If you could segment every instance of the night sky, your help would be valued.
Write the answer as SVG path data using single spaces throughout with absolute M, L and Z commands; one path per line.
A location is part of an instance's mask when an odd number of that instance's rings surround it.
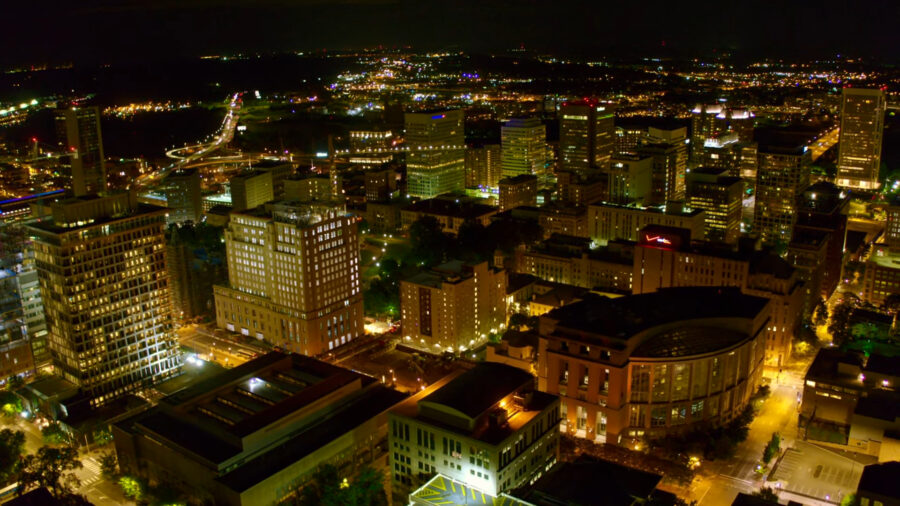
M 472 51 L 500 51 L 523 44 L 530 49 L 560 53 L 611 55 L 655 54 L 688 55 L 726 49 L 747 55 L 788 56 L 827 56 L 839 53 L 856 56 L 875 56 L 888 60 L 900 58 L 900 36 L 896 27 L 900 17 L 900 0 L 722 0 L 710 3 L 687 0 L 619 0 L 614 2 L 573 0 L 218 0 L 99 0 L 37 2 L 4 1 L 0 59 L 3 63 L 102 62 L 208 54 L 408 45 L 423 49 L 456 48 Z

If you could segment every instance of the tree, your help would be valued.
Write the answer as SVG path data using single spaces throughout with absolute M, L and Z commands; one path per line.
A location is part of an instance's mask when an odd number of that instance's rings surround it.
M 817 302 L 814 309 L 813 317 L 812 321 L 814 325 L 818 326 L 825 325 L 828 320 L 828 309 L 826 304 L 825 299 L 820 297 Z
M 117 458 L 114 453 L 105 453 L 99 459 L 100 467 L 102 475 L 107 479 L 114 479 L 118 474 L 118 467 Z
M 29 455 L 23 460 L 22 471 L 19 476 L 20 490 L 26 490 L 33 486 L 46 488 L 57 498 L 71 494 L 80 484 L 80 480 L 71 471 L 83 468 L 76 449 L 70 446 L 54 447 L 45 446 L 39 449 L 35 455 Z
M 444 252 L 448 243 L 446 235 L 442 232 L 442 227 L 438 220 L 432 216 L 423 216 L 410 225 L 409 233 L 411 248 L 410 252 L 412 263 L 426 267 L 432 266 L 442 261 Z
M 850 317 L 856 305 L 849 299 L 845 299 L 842 303 L 838 304 L 833 310 L 831 316 L 831 322 L 828 328 L 830 334 L 835 345 L 839 346 L 845 342 L 850 338 Z
M 509 328 L 518 330 L 523 326 L 528 326 L 529 317 L 527 313 L 521 312 L 517 312 L 510 315 L 509 320 Z
M 3 429 L 0 433 L 0 484 L 4 485 L 13 481 L 13 477 L 18 473 L 22 464 L 22 458 L 24 453 L 25 437 L 23 432 L 19 431 L 13 431 L 9 429 Z
M 69 443 L 69 434 L 65 432 L 60 423 L 55 421 L 50 423 L 47 427 L 42 428 L 41 432 L 45 443 L 55 445 Z
M 4 416 L 11 417 L 19 415 L 24 409 L 22 401 L 20 397 L 11 391 L 0 391 L 0 406 L 2 409 Z
M 387 499 L 383 486 L 381 473 L 367 466 L 361 469 L 351 483 L 347 478 L 341 478 L 336 467 L 329 464 L 325 464 L 318 467 L 311 480 L 299 493 L 293 502 L 297 506 L 382 506 L 387 504 Z
M 778 503 L 778 496 L 772 488 L 767 487 L 763 486 L 757 491 L 752 494 L 752 495 L 760 498 L 767 501 L 771 502 Z
M 883 306 L 889 313 L 896 314 L 900 309 L 900 293 L 892 293 L 885 298 L 883 302 Z
M 113 436 L 110 427 L 107 425 L 99 425 L 92 430 L 92 435 L 94 443 L 101 446 L 113 442 Z
M 771 438 L 764 449 L 762 459 L 763 463 L 767 464 L 777 455 L 780 450 L 780 443 L 781 439 L 778 433 L 773 433 Z

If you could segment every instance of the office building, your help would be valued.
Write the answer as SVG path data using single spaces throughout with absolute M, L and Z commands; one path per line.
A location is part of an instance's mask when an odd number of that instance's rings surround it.
M 814 184 L 805 189 L 799 198 L 797 219 L 794 229 L 794 237 L 801 236 L 807 233 L 824 232 L 827 238 L 826 255 L 822 263 L 823 275 L 815 296 L 828 300 L 840 282 L 843 264 L 850 195 L 833 184 L 822 181 Z
M 537 202 L 537 191 L 538 181 L 536 176 L 529 174 L 521 174 L 513 177 L 505 177 L 498 182 L 499 190 L 499 211 L 501 212 L 521 206 L 535 206 Z
M 489 266 L 487 261 L 472 265 L 455 259 L 400 281 L 401 324 L 404 336 L 403 343 L 435 353 L 444 352 L 461 352 L 467 349 L 473 349 L 487 340 L 488 335 L 499 331 L 506 320 L 506 271 Z
M 515 256 L 516 273 L 532 275 L 549 282 L 571 285 L 584 288 L 631 294 L 633 273 L 634 244 L 626 241 L 613 241 L 602 247 L 592 248 L 590 239 L 563 235 L 555 235 L 528 250 L 517 250 Z
M 884 234 L 884 240 L 892 251 L 900 251 L 900 196 L 895 196 L 889 203 L 886 209 L 886 222 Z
M 588 217 L 587 208 L 581 205 L 569 205 L 565 203 L 556 202 L 539 207 L 538 222 L 542 230 L 545 239 L 550 237 L 554 234 L 559 234 L 578 237 L 587 237 L 588 231 Z
M 616 125 L 615 129 L 616 135 L 615 154 L 620 155 L 632 153 L 639 144 L 645 141 L 648 134 L 648 126 L 643 122 L 629 123 L 626 117 L 616 121 Z
M 741 232 L 740 228 L 742 217 L 742 201 L 744 187 L 742 178 L 725 175 L 729 172 L 725 169 L 702 167 L 692 170 L 687 177 L 686 194 L 688 207 L 705 211 L 705 238 L 709 241 L 717 241 L 736 245 Z
M 705 237 L 705 211 L 698 209 L 688 209 L 674 204 L 658 208 L 635 206 L 626 206 L 607 203 L 596 203 L 588 207 L 588 235 L 595 243 L 603 245 L 610 241 L 618 239 L 633 241 L 638 241 L 640 237 L 640 230 L 649 225 L 658 225 L 688 229 L 691 233 L 691 237 Z
M 758 152 L 758 166 L 753 229 L 760 237 L 764 244 L 773 245 L 787 245 L 790 241 L 798 213 L 798 201 L 803 191 L 809 186 L 810 176 L 811 153 L 805 146 L 793 147 L 786 147 L 778 145 L 760 145 Z
M 502 178 L 509 178 L 521 175 L 533 175 L 543 173 L 547 162 L 546 128 L 538 118 L 512 118 L 501 127 L 501 142 Z
M 517 368 L 497 363 L 481 363 L 467 371 L 457 371 L 402 402 L 389 412 L 389 447 L 392 468 L 391 479 L 394 502 L 406 503 L 409 494 L 438 474 L 464 484 L 474 490 L 495 496 L 533 482 L 557 461 L 559 452 L 559 398 L 534 389 L 534 376 Z
M 166 201 L 166 205 L 170 210 L 167 220 L 168 224 L 176 223 L 180 224 L 189 221 L 200 223 L 203 211 L 202 206 L 201 183 L 200 172 L 196 169 L 181 169 L 170 173 L 165 179 L 164 190 Z
M 682 141 L 673 142 L 656 142 L 641 144 L 635 151 L 640 157 L 648 157 L 652 159 L 652 170 L 651 191 L 646 201 L 647 205 L 662 205 L 670 202 L 683 201 L 685 188 L 685 177 L 687 170 L 688 153 L 686 144 Z
M 699 164 L 703 155 L 703 147 L 706 140 L 728 133 L 735 133 L 741 142 L 752 142 L 755 123 L 755 114 L 745 109 L 736 109 L 718 104 L 704 105 L 699 103 L 691 112 L 691 135 L 690 139 L 691 151 L 691 160 Z
M 272 184 L 272 200 L 281 200 L 286 198 L 285 191 L 285 180 L 291 177 L 295 173 L 291 162 L 280 160 L 264 159 L 252 165 L 252 170 L 271 174 Z
M 85 107 L 70 107 L 57 110 L 56 115 L 56 124 L 58 141 L 65 146 L 65 151 L 69 153 L 69 160 L 71 168 L 72 190 L 75 196 L 94 194 L 105 191 L 107 187 L 107 179 L 100 123 L 100 110 L 96 105 Z
M 350 141 L 350 163 L 362 166 L 367 169 L 376 168 L 393 161 L 396 141 L 392 131 L 388 129 L 369 129 L 365 130 L 353 130 L 349 131 Z
M 765 337 L 761 344 L 765 346 L 766 366 L 781 368 L 790 357 L 793 339 L 800 330 L 801 312 L 804 306 L 804 286 L 799 273 L 786 261 L 770 251 L 760 250 L 744 245 L 735 250 L 718 244 L 691 241 L 691 236 L 686 230 L 657 226 L 648 226 L 641 231 L 641 238 L 634 250 L 633 278 L 632 289 L 634 294 L 649 293 L 668 287 L 713 286 L 732 286 L 740 288 L 745 294 L 763 297 L 772 300 L 770 319 L 764 330 Z
M 763 367 L 765 326 L 769 320 L 770 302 L 765 298 L 742 294 L 737 287 L 681 287 L 612 299 L 589 293 L 582 299 L 541 316 L 538 373 L 539 390 L 561 397 L 561 430 L 575 437 L 602 443 L 633 445 L 700 428 L 724 423 L 741 413 L 760 383 Z
M 468 199 L 434 198 L 413 203 L 401 209 L 400 213 L 402 229 L 407 229 L 416 221 L 426 216 L 434 217 L 441 225 L 444 233 L 455 235 L 459 232 L 459 228 L 468 222 L 474 222 L 486 227 L 491 223 L 491 217 L 497 213 L 497 207 L 482 204 Z
M 217 326 L 268 342 L 294 352 L 312 356 L 334 349 L 363 335 L 363 307 L 359 275 L 359 252 L 357 220 L 347 214 L 344 206 L 330 203 L 312 204 L 282 201 L 245 211 L 233 212 L 225 234 L 229 283 L 214 287 Z
M 272 173 L 263 171 L 253 170 L 247 170 L 231 178 L 230 183 L 231 205 L 234 211 L 242 211 L 255 208 L 274 199 L 274 193 Z
M 900 473 L 900 460 L 868 465 L 864 468 L 857 486 L 856 499 L 861 506 L 900 506 L 900 493 L 896 485 L 896 478 Z
M 560 121 L 559 166 L 560 170 L 576 173 L 582 175 L 599 168 L 607 166 L 612 156 L 615 145 L 614 105 L 590 99 L 580 101 L 566 102 L 561 105 L 559 112 Z
M 609 191 L 608 185 L 609 181 L 608 174 L 604 168 L 603 171 L 598 170 L 583 174 L 565 171 L 556 171 L 558 202 L 574 206 L 582 206 L 599 201 L 608 199 Z
M 758 145 L 754 142 L 741 142 L 736 132 L 728 134 L 722 134 L 717 137 L 704 140 L 702 157 L 699 161 L 700 166 L 727 169 L 730 176 L 742 177 L 748 188 L 755 188 L 758 162 Z
M 886 105 L 885 89 L 869 89 L 845 87 L 842 91 L 842 102 L 839 141 L 837 182 L 838 186 L 870 190 L 875 190 L 880 186 L 879 176 Z
M 819 350 L 805 375 L 800 412 L 799 432 L 801 436 L 822 446 L 871 455 L 877 457 L 895 455 L 900 443 L 897 433 L 900 428 L 900 396 L 896 389 L 900 377 L 896 365 L 896 358 L 880 354 L 877 349 L 866 353 L 829 348 Z
M 379 169 L 366 172 L 365 177 L 366 202 L 385 202 L 389 201 L 397 190 L 397 175 L 394 169 L 389 168 L 387 169 Z
M 825 271 L 828 266 L 826 261 L 830 246 L 829 233 L 821 230 L 807 229 L 794 232 L 790 243 L 788 243 L 785 258 L 798 272 L 804 287 L 804 302 L 802 311 L 804 315 L 810 316 L 821 296 Z
M 465 152 L 463 111 L 458 110 L 436 111 L 409 113 L 405 114 L 407 157 L 407 193 L 412 196 L 423 198 L 429 198 L 445 193 L 465 190 Z
M 889 295 L 900 293 L 900 256 L 883 247 L 876 246 L 866 261 L 863 282 L 863 300 L 877 306 L 882 304 Z
M 334 196 L 333 191 L 333 184 L 330 176 L 311 173 L 292 176 L 284 180 L 284 192 L 286 200 L 302 202 L 318 202 L 333 201 Z
M 55 368 L 64 379 L 78 386 L 93 406 L 101 405 L 179 373 L 181 357 L 172 328 L 171 305 L 165 246 L 166 209 L 136 203 L 133 193 L 120 193 L 105 197 L 89 196 L 77 197 L 51 204 L 52 218 L 28 225 L 28 231 L 33 236 L 36 264 L 49 332 L 49 346 Z
M 498 182 L 501 178 L 502 167 L 501 164 L 501 149 L 499 144 L 485 144 L 478 146 L 470 146 L 466 148 L 465 157 L 465 165 L 466 187 L 496 188 Z
M 330 464 L 340 469 L 343 477 L 351 477 L 364 464 L 383 472 L 387 462 L 387 412 L 406 396 L 383 386 L 377 380 L 303 355 L 273 352 L 190 385 L 160 400 L 156 406 L 113 424 L 113 434 L 119 466 L 123 473 L 172 486 L 191 499 L 191 503 L 234 506 L 276 504 L 289 499 L 311 479 L 319 465 Z
M 635 202 L 641 204 L 651 195 L 653 176 L 653 158 L 648 156 L 641 156 L 634 154 L 615 155 L 611 160 L 610 166 L 606 173 L 608 179 L 607 188 L 609 202 L 623 205 Z

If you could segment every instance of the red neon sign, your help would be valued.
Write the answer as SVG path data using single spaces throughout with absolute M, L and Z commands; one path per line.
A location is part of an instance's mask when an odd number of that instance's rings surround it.
M 648 235 L 644 237 L 647 242 L 655 242 L 659 244 L 672 245 L 671 240 L 668 239 L 664 237 L 658 235 L 654 236 L 650 236 Z

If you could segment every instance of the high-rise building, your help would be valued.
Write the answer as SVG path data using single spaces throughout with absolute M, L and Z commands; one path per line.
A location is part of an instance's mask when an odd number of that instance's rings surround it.
M 810 176 L 811 154 L 805 146 L 787 147 L 776 145 L 760 145 L 758 152 L 758 165 L 753 229 L 765 244 L 774 245 L 778 244 L 787 245 L 791 240 L 794 225 L 796 221 L 798 200 L 803 191 L 809 186 Z
M 880 183 L 878 179 L 881 160 L 882 143 L 886 105 L 885 91 L 881 89 L 868 89 L 844 87 L 843 94 L 839 140 L 837 183 L 840 186 L 870 190 L 877 189 Z
M 507 178 L 525 174 L 529 175 L 543 173 L 547 160 L 546 128 L 540 120 L 533 118 L 512 118 L 501 127 L 502 165 L 502 177 Z
M 703 154 L 703 147 L 706 140 L 730 132 L 736 133 L 740 142 L 752 142 L 755 123 L 755 114 L 748 110 L 740 109 L 735 109 L 718 104 L 706 105 L 699 104 L 692 110 L 690 143 L 691 147 L 691 160 L 697 164 L 701 161 Z
M 66 150 L 69 154 L 71 168 L 72 188 L 74 195 L 81 196 L 105 191 L 107 187 L 105 163 L 100 124 L 100 110 L 96 105 L 85 107 L 71 107 L 57 110 L 56 118 L 58 139 L 60 143 L 65 143 Z
M 652 158 L 652 173 L 651 190 L 646 203 L 650 205 L 660 205 L 670 202 L 684 200 L 685 179 L 688 158 L 686 144 L 681 140 L 673 142 L 654 142 L 642 144 L 636 148 L 636 152 L 639 156 Z
M 326 201 L 330 201 L 334 200 L 333 183 L 330 176 L 311 173 L 300 175 L 294 175 L 284 180 L 284 187 L 285 199 L 302 202 Z
M 605 167 L 609 162 L 614 150 L 616 139 L 614 120 L 614 105 L 591 99 L 563 103 L 559 109 L 560 124 L 560 159 L 559 168 L 563 171 L 571 171 L 582 175 L 599 168 Z
M 501 149 L 499 144 L 485 144 L 480 146 L 473 146 L 467 147 L 465 154 L 465 165 L 466 187 L 497 188 L 497 184 L 501 176 Z
M 534 389 L 534 376 L 509 365 L 494 363 L 480 363 L 470 370 L 456 372 L 400 403 L 389 412 L 388 448 L 391 453 L 391 487 L 395 504 L 406 504 L 410 493 L 437 473 L 470 486 L 474 497 L 477 490 L 491 496 L 518 488 L 534 480 L 557 461 L 559 453 L 559 398 Z M 516 504 L 514 502 L 495 501 L 491 504 Z M 445 504 L 462 504 L 454 501 Z
M 231 178 L 230 182 L 231 200 L 233 211 L 241 211 L 254 208 L 274 199 L 273 177 L 270 172 L 254 170 L 250 170 L 241 173 Z
M 517 176 L 503 178 L 498 182 L 499 190 L 499 209 L 501 212 L 521 206 L 535 206 L 537 202 L 537 176 L 526 174 L 521 174 Z
M 200 174 L 197 169 L 182 169 L 171 173 L 166 177 L 165 186 L 166 205 L 170 210 L 168 217 L 168 223 L 183 223 L 189 220 L 199 224 L 203 211 L 202 206 L 201 183 Z
M 378 167 L 393 160 L 393 154 L 395 139 L 390 129 L 382 129 L 375 128 L 364 130 L 353 130 L 349 131 L 350 141 L 350 154 L 349 161 L 354 164 L 360 165 L 364 168 L 373 168 Z
M 252 165 L 252 170 L 259 172 L 265 172 L 271 174 L 272 184 L 272 200 L 281 200 L 286 198 L 285 193 L 285 180 L 292 176 L 294 172 L 292 163 L 280 160 L 262 160 Z
M 884 235 L 886 242 L 892 251 L 896 251 L 900 250 L 900 196 L 896 196 L 891 199 L 886 210 L 886 223 Z
M 489 334 L 497 332 L 506 320 L 506 271 L 489 267 L 487 261 L 472 265 L 456 260 L 435 267 L 430 270 L 401 281 L 400 290 L 401 314 L 404 343 L 436 353 L 445 351 L 456 352 L 474 348 L 486 341 Z
M 740 236 L 740 227 L 742 215 L 743 180 L 739 177 L 729 176 L 726 169 L 701 167 L 690 172 L 687 177 L 687 205 L 691 208 L 705 210 L 706 224 L 705 228 L 706 240 L 735 244 Z
M 626 204 L 634 202 L 641 204 L 650 195 L 652 186 L 653 164 L 654 159 L 648 156 L 642 156 L 631 153 L 618 155 L 612 157 L 610 167 L 606 172 L 608 179 L 607 189 L 609 202 L 620 204 Z
M 228 284 L 215 286 L 216 321 L 219 327 L 270 342 L 287 350 L 308 355 L 316 355 L 338 347 L 363 335 L 363 309 L 359 275 L 359 246 L 356 220 L 347 214 L 344 206 L 332 203 L 308 204 L 284 201 L 271 203 L 250 210 L 232 213 L 225 235 L 228 271 Z
M 822 297 L 827 300 L 838 286 L 842 268 L 850 199 L 849 192 L 843 191 L 833 184 L 822 181 L 814 184 L 805 189 L 799 198 L 797 222 L 794 227 L 794 235 L 802 234 L 808 231 L 825 232 L 828 242 L 822 278 L 814 297 Z
M 389 168 L 387 169 L 380 169 L 366 172 L 365 177 L 366 202 L 386 202 L 390 200 L 393 194 L 397 189 L 397 181 L 395 169 Z
M 436 111 L 408 113 L 405 115 L 407 156 L 407 193 L 412 196 L 429 198 L 445 193 L 465 190 L 465 162 L 464 117 L 462 110 L 442 110 Z
M 55 367 L 64 378 L 78 386 L 95 407 L 179 373 L 181 362 L 177 342 L 172 332 L 171 303 L 166 265 L 165 237 L 166 209 L 137 203 L 133 193 L 120 193 L 104 197 L 90 196 L 78 197 L 51 204 L 52 218 L 27 225 L 34 242 L 35 258 L 49 332 L 49 346 Z
M 756 142 L 741 142 L 736 133 L 722 134 L 716 138 L 707 139 L 704 143 L 702 157 L 698 162 L 701 166 L 728 169 L 729 175 L 743 178 L 749 188 L 754 188 L 756 183 L 758 159 Z

